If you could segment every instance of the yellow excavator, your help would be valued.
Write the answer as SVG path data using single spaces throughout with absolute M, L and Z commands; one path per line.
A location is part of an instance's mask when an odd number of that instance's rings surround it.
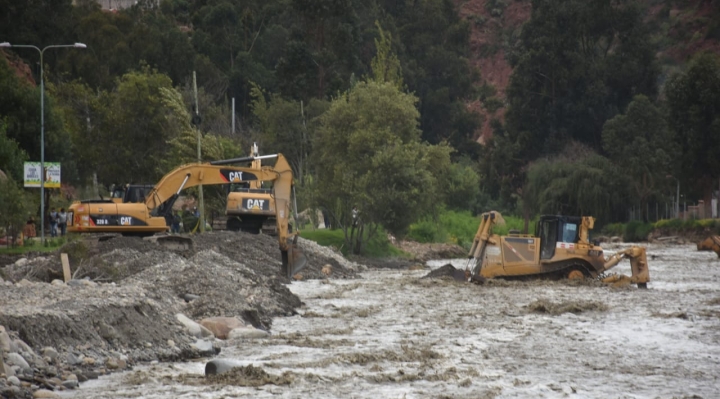
M 505 224 L 500 212 L 491 211 L 482 214 L 480 224 L 469 253 L 469 261 L 465 271 L 465 277 L 468 281 L 481 282 L 485 279 L 499 277 L 507 278 L 533 276 L 575 279 L 596 278 L 619 263 L 626 258 L 630 259 L 632 274 L 629 282 L 645 289 L 649 280 L 649 273 L 645 248 L 635 246 L 618 252 L 606 258 L 602 248 L 589 242 L 589 232 L 594 226 L 595 219 L 591 217 L 582 217 L 549 215 L 541 216 L 537 224 L 535 235 L 523 234 L 512 231 L 506 237 L 491 233 L 493 226 Z M 617 276 L 612 276 L 603 281 L 614 284 L 620 280 Z
M 265 167 L 257 169 L 229 165 L 247 161 L 247 157 L 204 163 L 193 163 L 180 166 L 167 174 L 149 191 L 140 186 L 129 186 L 124 192 L 122 202 L 115 198 L 96 200 L 75 201 L 69 208 L 68 217 L 68 231 L 76 233 L 121 233 L 125 235 L 150 236 L 155 233 L 168 231 L 172 220 L 172 207 L 183 189 L 200 185 L 211 185 L 240 183 L 256 181 L 273 181 L 272 193 L 277 211 L 276 223 L 282 259 L 283 271 L 289 278 L 293 276 L 305 267 L 306 258 L 297 246 L 297 231 L 290 234 L 289 223 L 293 177 L 291 169 L 283 154 L 277 154 L 277 161 L 274 167 Z
M 272 188 L 264 187 L 262 179 L 248 182 L 228 185 L 228 193 L 226 205 L 226 229 L 234 231 L 242 231 L 257 234 L 261 232 L 272 235 L 277 234 L 276 211 L 276 206 Z M 259 156 L 257 144 L 253 144 L 248 160 L 251 160 L 251 169 L 258 170 L 262 169 L 261 163 L 263 159 L 275 158 L 275 155 Z

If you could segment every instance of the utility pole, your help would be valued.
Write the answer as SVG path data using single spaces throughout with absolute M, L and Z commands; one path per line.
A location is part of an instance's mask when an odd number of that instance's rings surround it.
M 201 119 L 199 112 L 197 88 L 196 77 L 196 72 L 193 70 L 193 81 L 194 101 L 195 103 L 194 108 L 195 114 L 193 117 L 192 121 L 196 128 L 197 134 L 197 161 L 198 163 L 202 162 L 201 153 L 201 134 L 200 127 Z M 205 222 L 203 188 L 202 184 L 198 185 L 199 193 L 199 211 L 200 213 L 198 221 L 201 233 L 205 231 Z

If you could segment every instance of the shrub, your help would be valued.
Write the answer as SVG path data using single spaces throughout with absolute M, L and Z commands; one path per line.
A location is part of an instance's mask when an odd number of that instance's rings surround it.
M 653 224 L 649 223 L 644 223 L 640 221 L 630 221 L 625 227 L 623 238 L 624 241 L 629 242 L 646 241 L 649 235 L 653 229 Z
M 428 219 L 424 219 L 410 226 L 407 236 L 409 238 L 420 243 L 444 242 L 447 237 L 447 234 L 439 224 Z
M 606 225 L 601 229 L 601 233 L 605 235 L 612 236 L 623 236 L 625 227 L 626 226 L 622 223 L 612 223 Z

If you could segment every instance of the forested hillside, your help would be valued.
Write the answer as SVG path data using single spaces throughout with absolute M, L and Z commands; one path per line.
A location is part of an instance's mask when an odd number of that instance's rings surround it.
M 411 223 L 446 209 L 478 212 L 491 207 L 528 216 L 544 212 L 593 214 L 605 222 L 624 220 L 630 207 L 641 208 L 673 198 L 675 184 L 680 180 L 687 200 L 710 199 L 720 180 L 720 74 L 718 1 L 502 0 L 447 1 L 270 0 L 266 1 L 205 0 L 140 1 L 133 7 L 118 11 L 102 10 L 95 0 L 41 0 L 24 2 L 0 0 L 0 42 L 43 46 L 81 42 L 88 48 L 52 48 L 44 53 L 45 97 L 45 160 L 62 162 L 64 194 L 72 195 L 96 180 L 102 185 L 127 182 L 152 183 L 176 165 L 195 160 L 196 129 L 191 123 L 193 71 L 197 77 L 204 160 L 222 159 L 246 154 L 252 141 L 258 143 L 262 153 L 283 152 L 289 159 L 297 176 L 300 205 L 326 208 L 339 226 L 349 226 L 353 204 L 363 209 L 368 234 L 382 228 L 401 236 Z M 16 184 L 22 180 L 22 161 L 40 159 L 39 53 L 27 48 L 0 49 L 0 166 Z M 233 98 L 238 126 L 231 130 Z M 30 191 L 26 203 L 32 208 L 34 194 Z

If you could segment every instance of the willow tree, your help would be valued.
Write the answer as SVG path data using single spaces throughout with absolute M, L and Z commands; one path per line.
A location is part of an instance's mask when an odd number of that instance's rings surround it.
M 604 223 L 613 220 L 617 217 L 626 198 L 625 179 L 617 168 L 610 160 L 576 145 L 572 145 L 573 156 L 561 156 L 549 159 L 538 160 L 530 165 L 527 172 L 527 178 L 523 191 L 523 201 L 532 214 L 558 214 L 580 216 L 594 216 Z

